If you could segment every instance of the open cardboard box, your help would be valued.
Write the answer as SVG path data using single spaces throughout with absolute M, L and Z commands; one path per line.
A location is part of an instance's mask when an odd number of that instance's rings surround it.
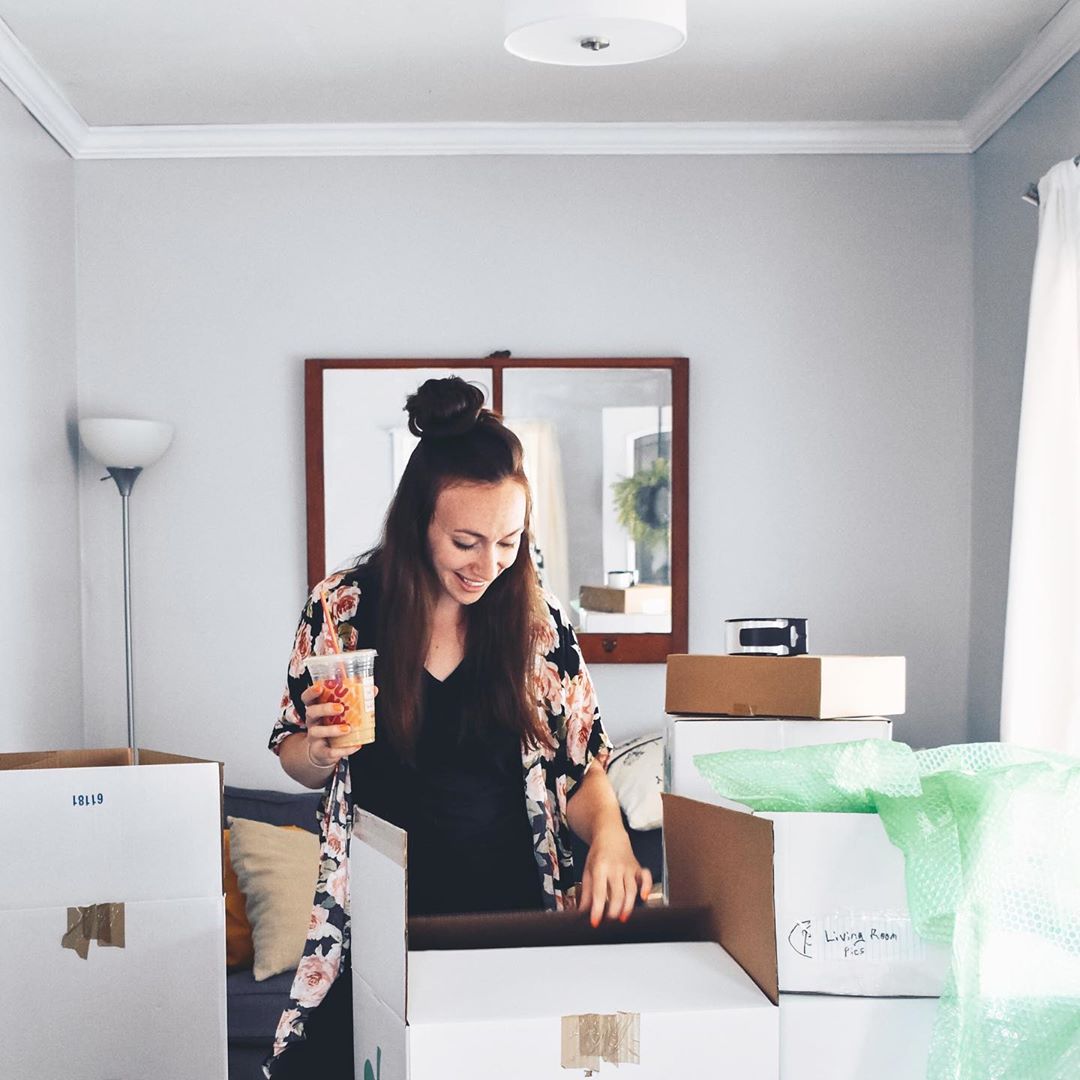
M 671 654 L 666 661 L 666 712 L 672 714 L 792 717 L 822 719 L 901 715 L 905 709 L 905 658 L 897 656 L 768 656 Z
M 772 899 L 772 825 L 762 819 L 685 799 L 664 798 L 670 908 L 639 908 L 626 924 L 606 923 L 594 931 L 580 912 L 407 918 L 407 834 L 373 815 L 357 812 L 350 854 L 355 1055 L 355 1075 L 412 1080 L 443 1080 L 458 1076 L 476 1080 L 556 1080 L 586 1069 L 605 1073 L 632 1061 L 637 1080 L 686 1080 L 727 1075 L 744 1080 L 777 1080 L 779 1065 L 776 953 Z
M 0 754 L 0 813 L 8 826 L 0 835 L 0 942 L 6 975 L 0 982 L 0 1013 L 28 1021 L 10 1024 L 4 1038 L 4 1076 L 82 1080 L 153 1077 L 157 1080 L 224 1080 L 226 1073 L 225 959 L 221 848 L 222 769 L 219 763 L 142 750 L 136 767 L 129 749 L 125 748 Z
M 772 822 L 774 830 L 774 909 L 778 984 L 781 992 L 882 997 L 939 997 L 950 965 L 951 953 L 946 946 L 925 941 L 916 932 L 908 909 L 904 855 L 889 841 L 880 817 L 874 813 L 757 812 L 715 793 L 699 773 L 695 782 L 683 784 L 677 791 L 750 818 Z M 667 815 L 670 796 L 664 795 L 664 810 Z

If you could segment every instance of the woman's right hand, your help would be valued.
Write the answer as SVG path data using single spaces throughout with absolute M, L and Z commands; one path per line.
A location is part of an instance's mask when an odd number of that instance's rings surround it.
M 350 756 L 363 747 L 331 747 L 329 740 L 348 732 L 349 726 L 338 721 L 344 709 L 340 702 L 321 702 L 322 683 L 317 681 L 303 691 L 301 700 L 305 707 L 307 755 L 312 765 L 328 770 L 342 759 Z M 378 694 L 378 687 L 373 691 Z

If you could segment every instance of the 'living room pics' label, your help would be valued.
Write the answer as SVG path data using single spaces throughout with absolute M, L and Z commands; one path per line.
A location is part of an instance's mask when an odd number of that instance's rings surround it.
M 922 959 L 925 954 L 925 942 L 915 933 L 910 917 L 891 915 L 854 915 L 830 914 L 795 921 L 787 936 L 788 945 L 797 954 L 807 959 L 864 961 L 872 962 Z

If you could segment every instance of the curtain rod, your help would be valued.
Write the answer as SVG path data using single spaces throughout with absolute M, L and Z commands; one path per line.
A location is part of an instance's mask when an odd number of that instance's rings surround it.
M 1021 197 L 1026 202 L 1034 206 L 1038 207 L 1040 203 L 1040 198 L 1037 184 L 1032 181 L 1027 187 Z M 1080 167 L 1080 153 L 1072 159 L 1074 166 Z

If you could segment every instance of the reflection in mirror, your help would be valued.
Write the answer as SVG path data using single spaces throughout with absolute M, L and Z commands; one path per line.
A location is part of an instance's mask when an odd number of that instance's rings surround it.
M 348 565 L 378 542 L 386 510 L 415 442 L 406 427 L 405 400 L 425 379 L 455 374 L 484 388 L 486 401 L 520 435 L 534 500 L 534 557 L 547 585 L 576 624 L 583 656 L 589 662 L 662 663 L 669 653 L 686 651 L 688 615 L 687 457 L 688 451 L 688 361 L 684 358 L 635 358 L 543 360 L 494 356 L 481 360 L 376 359 L 308 360 L 305 366 L 305 420 L 307 480 L 308 584 Z
M 352 564 L 359 555 L 376 545 L 380 537 L 383 519 L 400 476 L 417 441 L 408 430 L 404 401 L 424 380 L 456 374 L 485 388 L 485 403 L 490 407 L 492 376 L 491 369 L 434 368 L 328 369 L 322 373 L 323 436 L 324 552 L 325 574 Z
M 607 634 L 671 634 L 671 509 L 672 371 L 665 369 L 629 368 L 507 368 L 503 373 L 502 404 L 506 422 L 521 438 L 534 499 L 533 521 L 538 561 L 547 586 L 558 596 L 581 632 Z

